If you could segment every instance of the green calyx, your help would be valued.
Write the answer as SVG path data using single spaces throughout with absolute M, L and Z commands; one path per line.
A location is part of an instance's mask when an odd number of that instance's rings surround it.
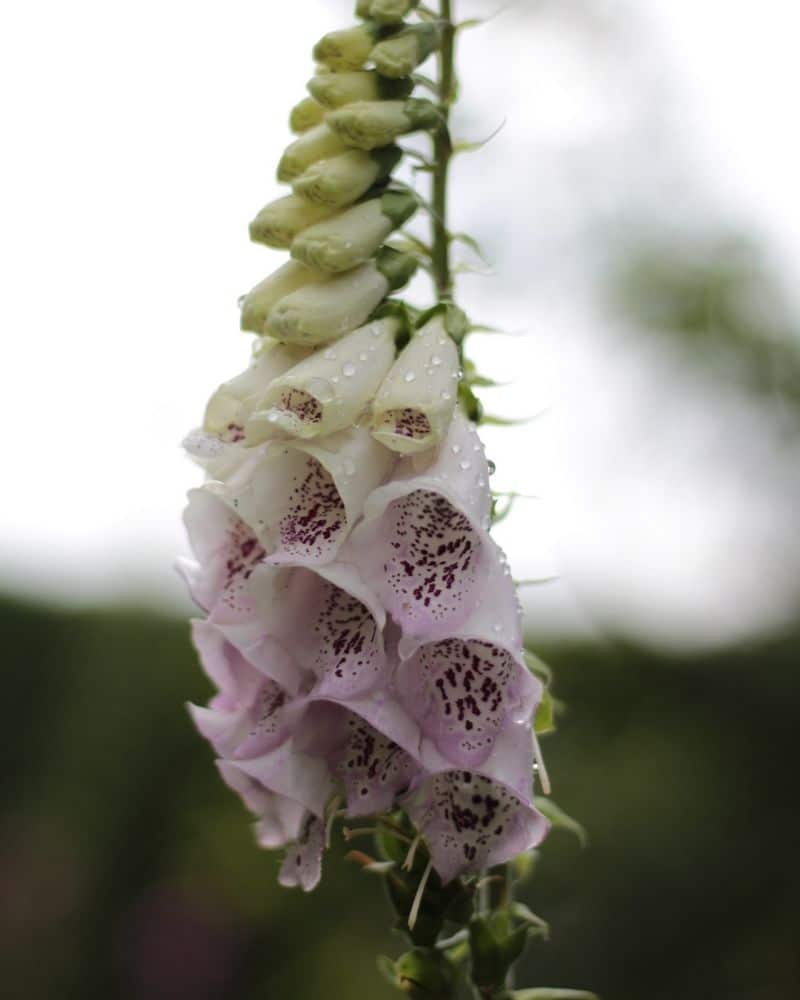
M 417 260 L 411 255 L 395 250 L 390 247 L 382 247 L 375 258 L 375 264 L 378 269 L 386 278 L 389 283 L 390 290 L 394 291 L 404 286 L 414 275 L 418 266 Z
M 400 228 L 408 219 L 412 217 L 419 207 L 419 199 L 410 191 L 388 189 L 381 194 L 381 211 L 392 223 L 394 229 Z

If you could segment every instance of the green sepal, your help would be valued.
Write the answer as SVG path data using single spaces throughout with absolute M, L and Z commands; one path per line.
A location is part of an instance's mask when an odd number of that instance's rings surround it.
M 468 383 L 463 381 L 459 383 L 458 391 L 458 395 L 468 419 L 474 423 L 478 424 L 484 421 L 483 409 L 483 405 L 471 388 Z
M 540 936 L 546 940 L 549 939 L 550 929 L 549 924 L 542 918 L 532 912 L 526 904 L 519 902 L 512 902 L 510 909 L 514 917 L 527 927 L 528 933 L 533 936 Z
M 442 116 L 435 104 L 428 99 L 410 98 L 404 104 L 403 111 L 411 122 L 413 127 L 410 131 L 419 130 L 432 130 L 442 124 Z
M 408 219 L 412 217 L 419 207 L 419 200 L 411 191 L 392 189 L 386 189 L 381 196 L 381 211 L 392 223 L 395 229 L 401 227 Z
M 390 290 L 394 291 L 404 286 L 414 275 L 418 266 L 416 258 L 411 255 L 400 252 L 384 245 L 378 252 L 374 259 L 376 267 L 386 278 L 389 283 Z
M 392 32 L 375 46 L 370 55 L 379 73 L 393 79 L 407 77 L 439 47 L 441 35 L 437 22 L 424 22 L 403 27 L 400 31 Z
M 452 994 L 453 977 L 452 970 L 445 956 L 433 948 L 416 947 L 398 958 L 393 967 L 397 985 L 415 1000 L 447 1000 Z
M 414 88 L 415 84 L 412 78 L 404 78 L 394 79 L 381 75 L 376 72 L 379 98 L 383 100 L 401 100 L 410 96 Z
M 399 837 L 389 825 L 379 822 L 375 836 L 376 847 L 383 859 L 401 865 L 404 861 L 408 852 L 408 844 Z M 392 822 L 401 825 L 403 821 L 392 815 Z M 409 826 L 409 835 L 413 837 L 413 832 Z M 384 316 L 391 315 L 385 312 Z
M 534 718 L 534 730 L 537 735 L 545 735 L 555 730 L 555 703 L 549 689 L 545 688 L 543 692 L 542 698 L 536 710 Z
M 523 653 L 524 661 L 530 672 L 542 681 L 545 685 L 549 685 L 553 679 L 553 673 L 551 668 L 533 652 L 526 648 Z
M 562 829 L 575 835 L 584 848 L 588 841 L 586 830 L 578 821 L 571 817 L 550 798 L 537 795 L 534 800 L 535 806 L 545 817 L 554 829 Z
M 370 318 L 371 320 L 389 317 L 398 319 L 402 323 L 395 340 L 396 347 L 398 351 L 402 350 L 410 340 L 411 332 L 414 328 L 416 323 L 417 311 L 414 307 L 402 300 L 390 298 L 384 301 L 375 311 Z
M 402 157 L 403 153 L 402 149 L 395 145 L 391 145 L 371 150 L 369 154 L 379 166 L 380 170 L 379 177 L 388 177 L 400 161 Z
M 418 321 L 418 329 L 423 327 L 434 317 L 441 314 L 444 318 L 444 325 L 446 331 L 456 344 L 460 344 L 463 340 L 470 328 L 470 323 L 464 311 L 451 302 L 441 302 L 420 314 Z

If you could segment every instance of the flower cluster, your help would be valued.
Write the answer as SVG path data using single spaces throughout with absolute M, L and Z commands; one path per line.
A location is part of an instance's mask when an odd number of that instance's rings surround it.
M 543 691 L 524 661 L 519 603 L 505 558 L 490 535 L 490 471 L 478 433 L 459 405 L 460 360 L 447 308 L 434 309 L 409 325 L 384 300 L 411 277 L 417 261 L 385 242 L 417 209 L 417 199 L 389 176 L 402 154 L 393 142 L 407 132 L 435 127 L 437 111 L 429 102 L 412 99 L 410 74 L 438 44 L 435 23 L 403 24 L 412 0 L 368 0 L 359 4 L 362 24 L 324 37 L 313 50 L 320 69 L 290 119 L 297 136 L 280 160 L 278 179 L 291 184 L 293 193 L 265 206 L 250 225 L 253 240 L 290 251 L 291 259 L 242 299 L 241 327 L 258 335 L 249 367 L 212 394 L 201 427 L 188 436 L 185 447 L 206 471 L 206 483 L 190 493 L 185 521 L 194 558 L 180 564 L 190 592 L 206 617 L 193 623 L 193 643 L 217 692 L 207 707 L 191 707 L 195 723 L 218 757 L 219 772 L 257 817 L 257 837 L 262 846 L 287 848 L 280 881 L 310 890 L 319 879 L 327 822 L 341 805 L 350 818 L 402 809 L 416 826 L 443 883 L 505 861 L 539 842 L 548 824 L 531 803 L 535 738 L 531 721 Z

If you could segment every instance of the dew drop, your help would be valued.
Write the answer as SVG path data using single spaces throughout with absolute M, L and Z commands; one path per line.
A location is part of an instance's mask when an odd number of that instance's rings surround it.
M 456 444 L 454 444 L 451 449 L 453 454 L 459 454 L 462 450 L 460 445 Z
M 496 470 L 496 466 L 494 462 L 490 459 L 487 463 L 490 475 L 494 474 Z
M 248 295 L 244 294 L 237 298 L 237 307 L 241 309 Z
M 339 376 L 333 375 L 335 376 L 332 376 L 330 381 L 334 384 L 338 384 L 340 380 Z
M 323 356 L 325 360 L 336 360 L 336 353 L 333 349 L 329 348 L 324 352 Z
M 486 482 L 484 478 L 483 477 L 479 477 L 477 481 L 477 484 L 479 488 L 483 488 L 486 486 Z
M 446 401 L 448 401 L 452 398 L 452 394 L 445 390 L 441 392 L 441 398 Z
M 435 354 L 430 357 L 430 363 L 435 367 L 439 367 L 442 363 L 442 358 Z
M 502 630 L 502 624 L 498 623 L 494 623 L 492 627 L 494 632 L 499 634 Z
M 347 377 L 351 377 L 355 374 L 357 369 L 355 364 L 348 362 L 343 365 L 342 370 L 343 375 Z
M 359 360 L 363 362 L 367 361 L 368 360 L 368 356 L 366 352 L 361 352 L 359 355 Z
M 459 464 L 460 470 L 464 471 L 468 470 L 471 466 L 470 462 L 466 460 L 462 460 Z
M 346 475 L 351 476 L 355 473 L 356 469 L 356 465 L 352 458 L 346 456 L 343 460 L 343 469 Z
M 416 377 L 414 372 L 408 371 L 404 376 L 404 380 L 406 383 L 410 383 L 414 381 Z

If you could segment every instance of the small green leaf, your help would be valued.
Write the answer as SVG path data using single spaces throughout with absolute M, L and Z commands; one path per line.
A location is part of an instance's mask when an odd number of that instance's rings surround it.
M 571 817 L 565 812 L 550 798 L 537 796 L 534 801 L 537 808 L 549 821 L 554 829 L 562 829 L 575 835 L 578 839 L 582 846 L 586 846 L 588 840 L 585 828 L 576 820 Z
M 534 728 L 537 735 L 544 735 L 555 730 L 555 708 L 554 701 L 549 690 L 545 687 L 542 698 L 536 710 L 534 721 Z
M 524 658 L 526 665 L 530 671 L 547 685 L 551 684 L 553 677 L 553 673 L 551 668 L 533 652 L 526 648 L 524 651 Z
M 474 252 L 483 262 L 488 264 L 487 258 L 480 245 L 476 239 L 467 233 L 456 233 L 449 236 L 450 242 L 461 242 Z
M 388 956 L 380 955 L 377 958 L 376 963 L 381 976 L 389 983 L 394 986 L 398 986 L 398 980 L 395 968 L 395 964 Z

